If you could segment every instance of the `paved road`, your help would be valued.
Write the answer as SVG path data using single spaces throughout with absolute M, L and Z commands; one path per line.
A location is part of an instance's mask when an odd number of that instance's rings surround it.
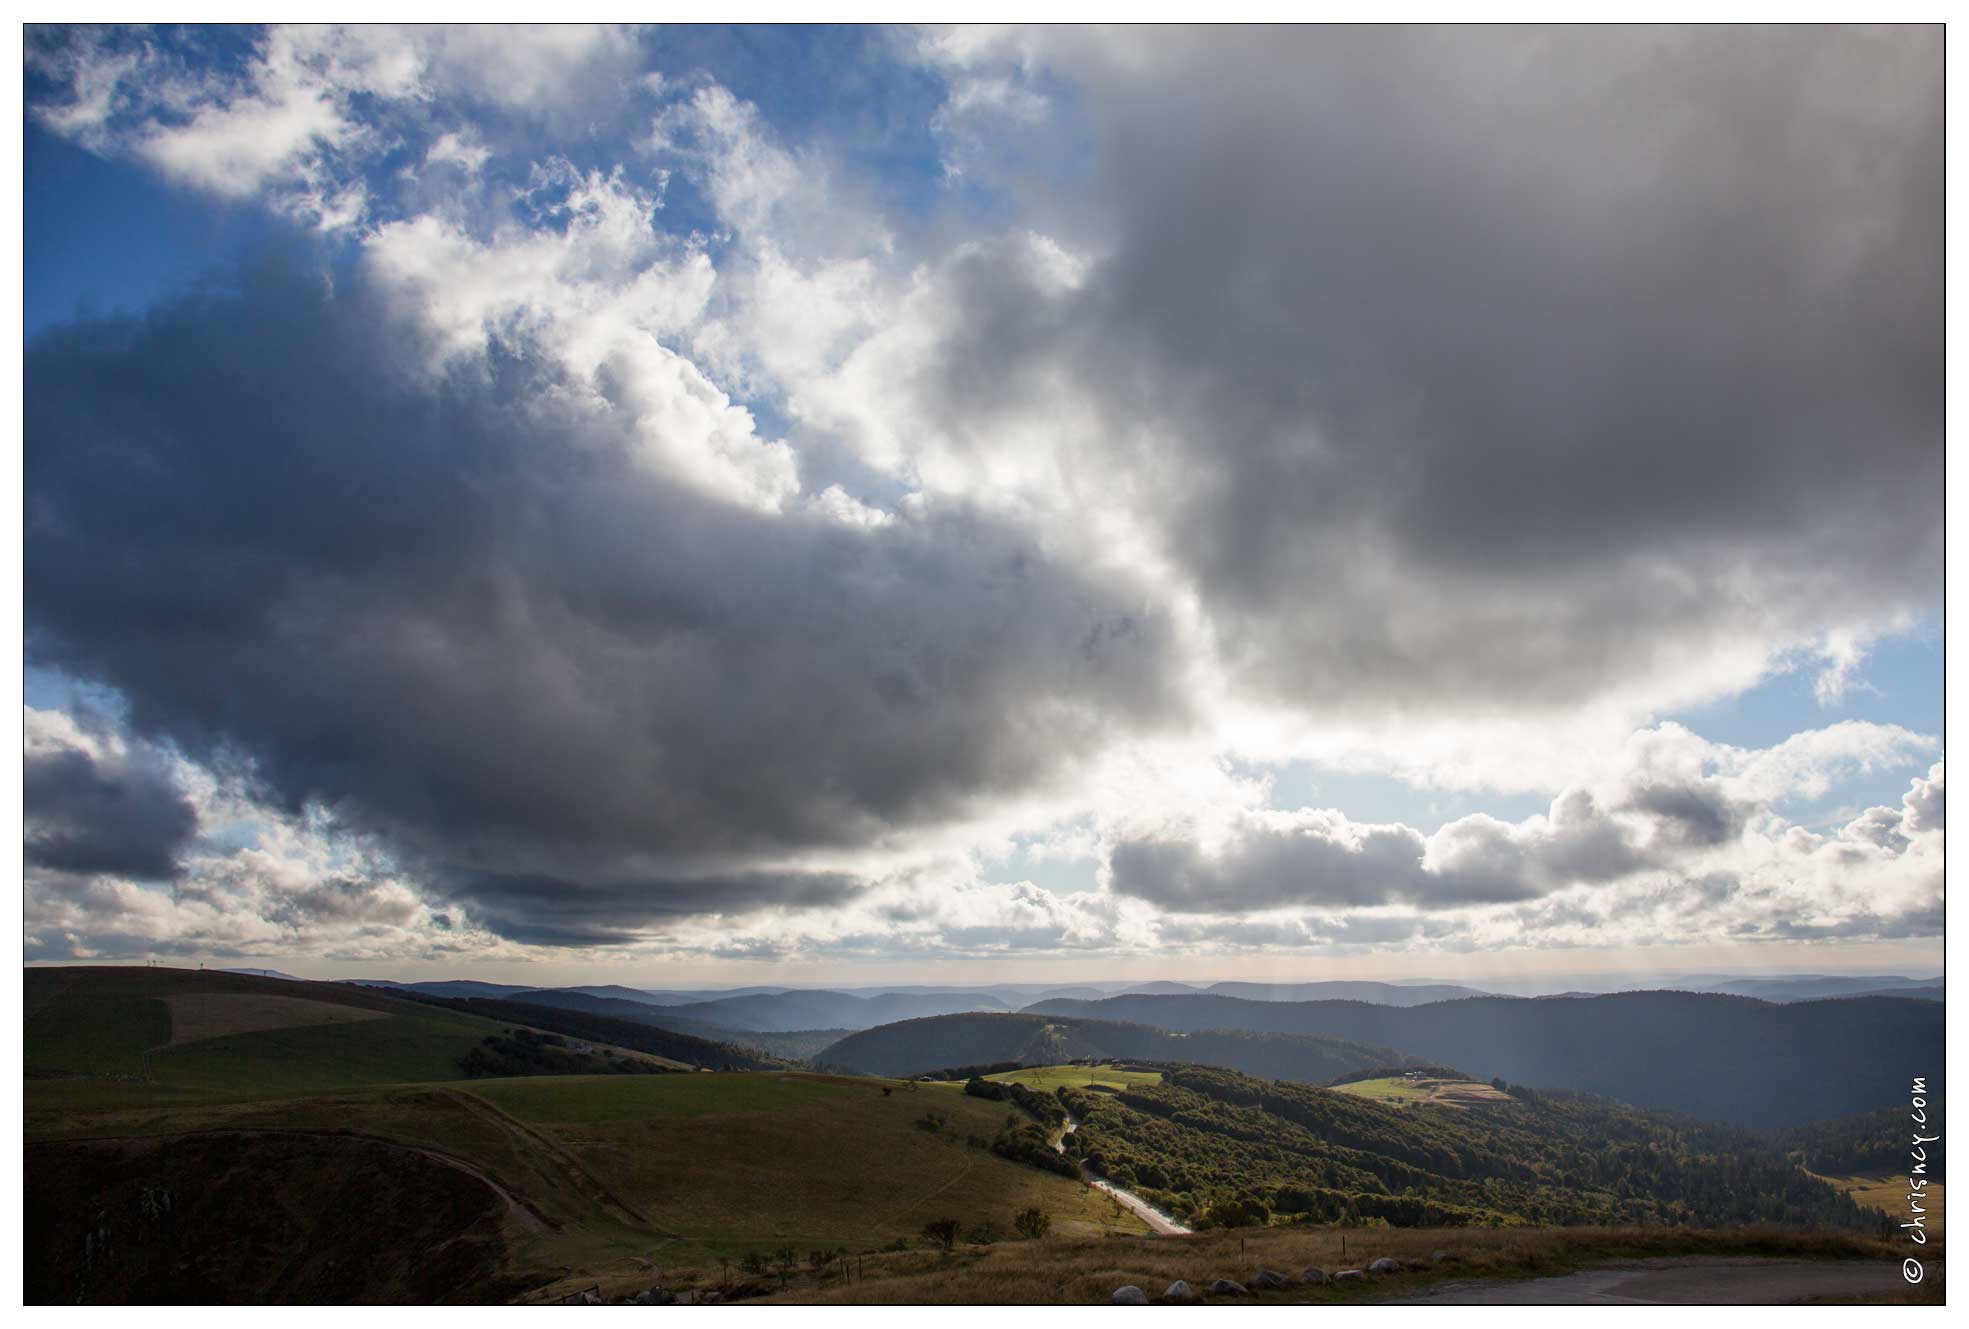
M 1856 1260 L 1801 1260 L 1737 1257 L 1665 1257 L 1617 1264 L 1558 1277 L 1523 1280 L 1488 1280 L 1451 1283 L 1394 1304 L 1527 1305 L 1630 1304 L 1781 1304 L 1814 1299 L 1889 1295 L 1907 1291 L 1899 1263 Z M 1939 1277 L 1940 1270 L 1931 1267 L 1928 1277 Z
M 1142 1219 L 1156 1235 L 1175 1235 L 1188 1234 L 1193 1231 L 1130 1192 L 1115 1186 L 1092 1172 L 1082 1162 L 1079 1166 L 1080 1176 L 1087 1184 L 1110 1195 L 1118 1202 Z M 1079 1123 L 1069 1116 L 1062 1129 L 1052 1142 L 1054 1148 L 1064 1154 L 1064 1136 L 1075 1131 Z

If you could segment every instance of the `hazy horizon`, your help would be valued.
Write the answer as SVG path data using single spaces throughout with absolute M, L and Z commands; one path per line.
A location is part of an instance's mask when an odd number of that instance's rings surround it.
M 207 963 L 207 968 L 272 970 L 309 981 L 385 979 L 404 982 L 463 980 L 553 988 L 613 985 L 651 990 L 712 991 L 751 987 L 823 988 L 926 987 L 981 988 L 993 986 L 1066 987 L 1084 984 L 1122 985 L 1170 980 L 1201 988 L 1216 983 L 1300 983 L 1362 981 L 1407 985 L 1440 984 L 1484 988 L 1508 995 L 1537 995 L 1569 989 L 1600 990 L 1695 978 L 1734 979 L 1859 976 L 1941 978 L 1944 958 L 1938 949 L 1922 960 L 1884 957 L 1877 963 L 1810 969 L 1782 965 L 1648 968 L 1621 970 L 1539 970 L 1491 964 L 1480 971 L 1411 973 L 1385 967 L 1358 971 L 1251 968 L 1202 975 L 1151 961 L 1132 973 L 1092 972 L 1063 965 L 1057 974 L 965 969 L 962 976 L 952 977 L 949 965 L 933 973 L 903 969 L 882 977 L 864 968 L 836 971 L 831 976 L 792 971 L 793 967 L 767 965 L 699 971 L 695 977 L 683 977 L 676 968 L 571 969 L 558 965 L 467 964 L 435 967 L 389 962 L 343 962 L 288 958 L 280 964 L 258 964 L 235 958 Z M 29 963 L 73 965 L 143 962 L 68 959 Z M 197 960 L 158 962 L 190 969 Z

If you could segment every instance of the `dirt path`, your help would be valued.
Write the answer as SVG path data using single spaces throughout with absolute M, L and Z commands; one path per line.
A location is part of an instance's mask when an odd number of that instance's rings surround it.
M 1191 1230 L 1137 1196 L 1114 1185 L 1093 1173 L 1085 1164 L 1078 1164 L 1081 1178 L 1085 1183 L 1107 1194 L 1144 1221 L 1155 1235 L 1177 1235 L 1190 1234 Z M 1053 1147 L 1064 1155 L 1064 1138 L 1078 1129 L 1078 1121 L 1068 1116 L 1062 1130 L 1052 1141 Z
M 1909 1290 L 1897 1262 L 1859 1260 L 1804 1260 L 1746 1257 L 1664 1257 L 1622 1263 L 1557 1277 L 1522 1280 L 1486 1280 L 1451 1283 L 1390 1304 L 1519 1305 L 1634 1304 L 1645 1305 L 1717 1304 L 1722 1305 L 1788 1304 L 1801 1301 L 1895 1295 Z M 1939 1277 L 1940 1269 L 1930 1269 L 1929 1277 Z
M 440 1088 L 437 1094 L 510 1136 L 522 1157 L 530 1154 L 535 1165 L 555 1166 L 570 1189 L 590 1202 L 616 1211 L 617 1216 L 664 1236 L 679 1235 L 665 1231 L 645 1215 L 621 1199 L 587 1167 L 577 1155 L 558 1140 L 507 1112 L 488 1100 L 468 1091 Z

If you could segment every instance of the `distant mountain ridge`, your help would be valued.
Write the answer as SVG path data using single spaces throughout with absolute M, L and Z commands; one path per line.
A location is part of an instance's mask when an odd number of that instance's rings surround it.
M 547 989 L 520 993 L 505 999 L 516 1004 L 580 1012 L 616 1020 L 628 1021 L 717 1043 L 738 1045 L 773 1058 L 804 1060 L 852 1031 L 839 1026 L 811 1030 L 785 1031 L 741 1030 L 712 1024 L 677 1014 L 677 1007 L 593 995 L 581 989 Z
M 791 992 L 722 999 L 668 1008 L 678 1016 L 735 1029 L 777 1033 L 824 1028 L 864 1029 L 911 1019 L 984 1009 L 1002 1011 L 1008 1008 L 1002 1000 L 983 993 L 891 993 L 868 997 L 824 990 Z
M 1691 990 L 1748 996 L 1775 1002 L 1806 1001 L 1838 996 L 1893 995 L 1899 992 L 1941 986 L 1940 977 L 1923 979 L 1894 976 L 1849 976 L 1795 975 L 1766 978 L 1737 979 L 1695 988 Z
M 1439 1001 L 1499 995 L 1470 987 L 1436 984 L 1404 985 L 1365 981 L 1338 981 L 1272 984 L 1233 981 L 1216 983 L 1205 990 L 1207 994 L 1250 1000 L 1278 1002 L 1285 1001 L 1352 1000 L 1392 1006 L 1413 1006 Z

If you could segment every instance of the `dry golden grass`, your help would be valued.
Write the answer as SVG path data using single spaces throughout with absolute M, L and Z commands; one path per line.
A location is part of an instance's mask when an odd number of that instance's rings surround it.
M 1010 1242 L 943 1255 L 921 1251 L 869 1259 L 863 1282 L 807 1277 L 769 1300 L 853 1304 L 1106 1304 L 1116 1287 L 1133 1283 L 1155 1298 L 1178 1278 L 1201 1290 L 1220 1277 L 1245 1282 L 1262 1267 L 1295 1278 L 1304 1268 L 1362 1268 L 1384 1254 L 1405 1264 L 1402 1273 L 1352 1284 L 1296 1285 L 1252 1299 L 1283 1304 L 1374 1301 L 1415 1294 L 1434 1282 L 1452 1279 L 1548 1277 L 1616 1259 L 1680 1255 L 1748 1255 L 1808 1258 L 1900 1259 L 1905 1252 L 1890 1243 L 1838 1233 L 1754 1228 L 1725 1231 L 1674 1229 L 1376 1229 L 1276 1228 L 1205 1233 L 1186 1237 Z M 1451 1252 L 1453 1259 L 1435 1266 L 1430 1257 L 1437 1248 Z
M 1508 1096 L 1488 1083 L 1476 1081 L 1457 1081 L 1428 1077 L 1412 1079 L 1401 1075 L 1334 1086 L 1337 1090 L 1393 1107 L 1422 1102 L 1460 1108 L 1480 1103 L 1508 1101 Z
M 171 1011 L 171 1045 L 177 1045 L 230 1035 L 272 1030 L 387 1019 L 385 1011 L 288 996 L 259 993 L 198 992 L 173 994 L 163 998 Z
M 1859 1174 L 1837 1176 L 1813 1174 L 1846 1192 L 1860 1205 L 1883 1211 L 1897 1224 L 1910 1221 L 1909 1196 L 1909 1177 L 1905 1172 L 1875 1171 Z M 1927 1186 L 1919 1203 L 1926 1212 L 1921 1215 L 1931 1242 L 1943 1236 L 1945 1206 L 1944 1185 L 1937 1180 Z

